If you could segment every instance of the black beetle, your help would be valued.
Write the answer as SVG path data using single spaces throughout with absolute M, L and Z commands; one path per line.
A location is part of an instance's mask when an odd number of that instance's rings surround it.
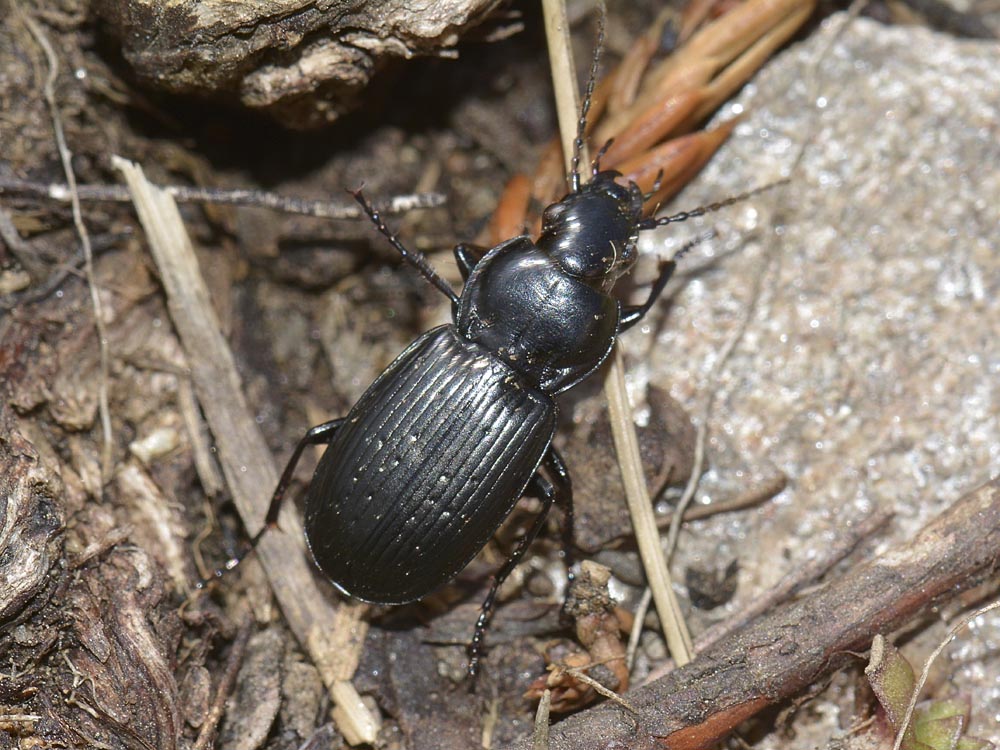
M 564 534 L 572 545 L 572 493 L 569 473 L 552 443 L 559 411 L 553 397 L 583 381 L 605 361 L 620 333 L 635 325 L 655 303 L 676 265 L 666 262 L 643 305 L 624 305 L 610 293 L 616 279 L 635 264 L 638 231 L 712 210 L 715 206 L 659 219 L 642 219 L 644 196 L 634 183 L 622 186 L 615 171 L 599 171 L 595 164 L 593 179 L 545 209 L 540 239 L 519 236 L 492 248 L 479 261 L 470 246 L 456 246 L 455 256 L 465 282 L 461 297 L 421 257 L 403 247 L 359 191 L 353 194 L 397 250 L 452 301 L 454 323 L 432 329 L 416 340 L 375 380 L 346 417 L 315 426 L 299 441 L 275 491 L 264 530 L 276 523 L 280 505 L 302 451 L 309 445 L 328 444 L 305 496 L 306 539 L 316 564 L 339 590 L 355 598 L 379 604 L 401 604 L 421 598 L 453 578 L 482 549 L 524 493 L 540 497 L 544 508 L 494 579 L 478 620 L 470 649 L 470 674 L 476 671 L 485 627 L 498 589 L 538 533 L 554 500 L 565 507 Z
M 339 590 L 357 599 L 380 604 L 403 604 L 423 597 L 453 578 L 482 549 L 525 492 L 541 498 L 543 510 L 494 578 L 470 643 L 470 675 L 476 672 L 485 630 L 497 591 L 539 531 L 553 501 L 565 507 L 564 533 L 567 552 L 572 550 L 572 492 L 569 474 L 552 441 L 558 417 L 554 397 L 592 375 L 609 355 L 619 334 L 635 325 L 655 303 L 675 268 L 674 260 L 665 262 L 643 305 L 625 305 L 610 293 L 617 279 L 634 265 L 639 231 L 707 213 L 744 198 L 746 194 L 691 211 L 657 219 L 642 217 L 645 196 L 635 184 L 621 185 L 619 172 L 599 170 L 599 153 L 589 182 L 581 186 L 578 164 L 594 76 L 592 69 L 580 119 L 569 194 L 545 209 L 538 241 L 522 235 L 493 247 L 479 260 L 471 246 L 457 245 L 454 254 L 465 283 L 461 296 L 418 254 L 405 248 L 359 191 L 353 193 L 370 218 L 407 262 L 451 300 L 453 323 L 430 330 L 410 345 L 375 381 L 346 416 L 312 428 L 297 444 L 274 493 L 264 526 L 251 542 L 251 550 L 275 521 L 301 452 L 309 445 L 328 444 L 307 492 L 305 507 L 305 536 L 316 564 Z

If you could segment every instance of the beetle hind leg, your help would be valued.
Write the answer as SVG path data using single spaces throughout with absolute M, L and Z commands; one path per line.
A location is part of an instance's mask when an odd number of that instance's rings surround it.
M 543 503 L 543 507 L 527 532 L 521 539 L 505 563 L 494 576 L 488 593 L 481 608 L 469 647 L 469 656 L 468 673 L 473 678 L 477 675 L 482 653 L 485 635 L 492 617 L 496 596 L 500 587 L 520 561 L 543 526 L 554 499 L 554 491 L 551 484 L 536 473 L 528 487 L 531 493 L 540 495 Z
M 573 563 L 573 519 L 572 488 L 569 474 L 561 457 L 555 449 L 550 447 L 543 460 L 543 465 L 552 477 L 553 483 L 538 473 L 533 476 L 526 489 L 526 494 L 537 496 L 542 502 L 543 506 L 525 535 L 520 540 L 508 559 L 494 576 L 489 591 L 480 611 L 469 647 L 468 674 L 474 678 L 478 671 L 486 632 L 493 613 L 497 593 L 500 587 L 520 561 L 542 528 L 553 503 L 557 502 L 564 511 L 563 536 L 565 560 L 569 568 Z

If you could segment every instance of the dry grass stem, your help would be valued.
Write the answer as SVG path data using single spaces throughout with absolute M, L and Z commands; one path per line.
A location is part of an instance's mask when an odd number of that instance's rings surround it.
M 102 433 L 101 471 L 102 487 L 110 479 L 113 459 L 113 441 L 108 392 L 109 354 L 103 308 L 94 276 L 93 253 L 89 235 L 83 220 L 74 171 L 72 167 L 72 154 L 67 144 L 55 93 L 55 83 L 58 77 L 59 65 L 57 56 L 42 28 L 32 17 L 25 14 L 16 3 L 15 9 L 45 54 L 48 70 L 43 90 L 52 121 L 59 154 L 66 178 L 74 224 L 83 250 L 85 274 L 89 288 L 98 340 L 100 369 L 98 389 L 98 410 Z
M 902 721 L 895 738 L 892 750 L 900 750 L 906 731 L 910 724 L 921 692 L 928 678 L 932 664 L 940 654 L 959 632 L 965 628 L 975 619 L 993 610 L 1000 608 L 1000 599 L 978 609 L 966 616 L 950 629 L 947 635 L 927 658 L 915 685 Z
M 268 505 L 270 489 L 277 485 L 277 472 L 272 457 L 243 394 L 233 355 L 223 335 L 190 241 L 173 198 L 147 181 L 140 167 L 115 156 L 113 163 L 125 176 L 165 289 L 171 318 L 188 357 L 195 390 L 216 443 L 219 460 L 235 504 L 250 533 L 257 532 Z M 314 574 L 302 545 L 303 529 L 294 507 L 286 505 L 278 521 L 283 532 L 264 536 L 257 552 L 290 628 L 312 659 L 335 702 L 352 727 L 360 727 L 365 734 L 352 736 L 366 742 L 373 742 L 377 719 L 369 714 L 347 681 L 354 672 L 365 631 L 364 606 L 347 603 L 337 607 L 330 587 Z M 351 731 L 341 726 L 346 736 Z
M 539 702 L 535 717 L 532 739 L 532 746 L 533 750 L 548 750 L 549 746 L 549 719 L 551 699 L 551 690 L 545 689 Z
M 636 532 L 637 543 L 671 652 L 682 664 L 690 659 L 691 641 L 670 581 L 649 494 L 642 471 L 635 428 L 628 402 L 620 353 L 616 350 L 612 357 L 605 385 L 614 440 L 624 480 L 626 495 Z M 559 0 L 543 0 L 547 36 L 565 164 L 570 169 L 579 111 L 577 89 L 566 20 L 564 4 Z M 584 147 L 579 155 L 582 166 L 589 164 L 589 156 Z
M 268 191 L 241 188 L 229 189 L 174 185 L 156 185 L 180 203 L 208 203 L 268 209 L 281 212 L 330 219 L 358 219 L 364 216 L 358 205 L 345 201 L 338 202 L 290 197 Z M 66 184 L 52 183 L 48 184 L 7 177 L 0 177 L 0 193 L 7 192 L 40 197 L 61 202 L 72 201 L 74 194 L 80 201 L 101 202 L 131 202 L 131 197 L 127 188 L 119 185 L 78 185 L 72 189 Z M 414 193 L 395 196 L 375 203 L 380 212 L 387 214 L 398 214 L 424 208 L 433 208 L 444 204 L 445 196 L 440 193 L 419 190 Z

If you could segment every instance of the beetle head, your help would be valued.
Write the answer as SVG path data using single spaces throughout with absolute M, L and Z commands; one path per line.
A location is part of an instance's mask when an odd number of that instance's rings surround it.
M 621 175 L 613 170 L 600 172 L 578 190 L 570 193 L 561 200 L 548 206 L 543 214 L 541 234 L 537 242 L 539 248 L 558 262 L 566 273 L 594 285 L 609 287 L 619 275 L 628 270 L 635 261 L 635 250 L 642 213 L 643 195 L 634 183 L 624 186 L 614 180 Z

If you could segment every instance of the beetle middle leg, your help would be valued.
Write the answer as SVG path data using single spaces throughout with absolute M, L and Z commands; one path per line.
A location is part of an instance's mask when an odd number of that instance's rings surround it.
M 573 514 L 572 487 L 569 475 L 563 460 L 556 450 L 550 446 L 542 462 L 553 478 L 551 482 L 538 473 L 533 476 L 526 489 L 525 493 L 536 496 L 542 501 L 543 507 L 524 536 L 520 540 L 508 559 L 494 576 L 488 593 L 481 608 L 469 647 L 468 673 L 472 678 L 477 675 L 485 634 L 492 616 L 498 590 L 520 561 L 542 528 L 553 503 L 557 502 L 564 510 L 563 536 L 567 566 L 571 568 L 573 560 Z
M 227 561 L 224 567 L 214 570 L 212 577 L 219 578 L 239 565 L 248 555 L 254 551 L 265 533 L 276 526 L 282 505 L 295 470 L 305 448 L 309 446 L 328 444 L 344 421 L 343 417 L 312 427 L 299 441 L 284 469 L 273 494 L 263 526 L 252 538 L 247 548 L 241 553 Z M 196 589 L 203 589 L 207 584 L 207 579 L 196 583 Z

